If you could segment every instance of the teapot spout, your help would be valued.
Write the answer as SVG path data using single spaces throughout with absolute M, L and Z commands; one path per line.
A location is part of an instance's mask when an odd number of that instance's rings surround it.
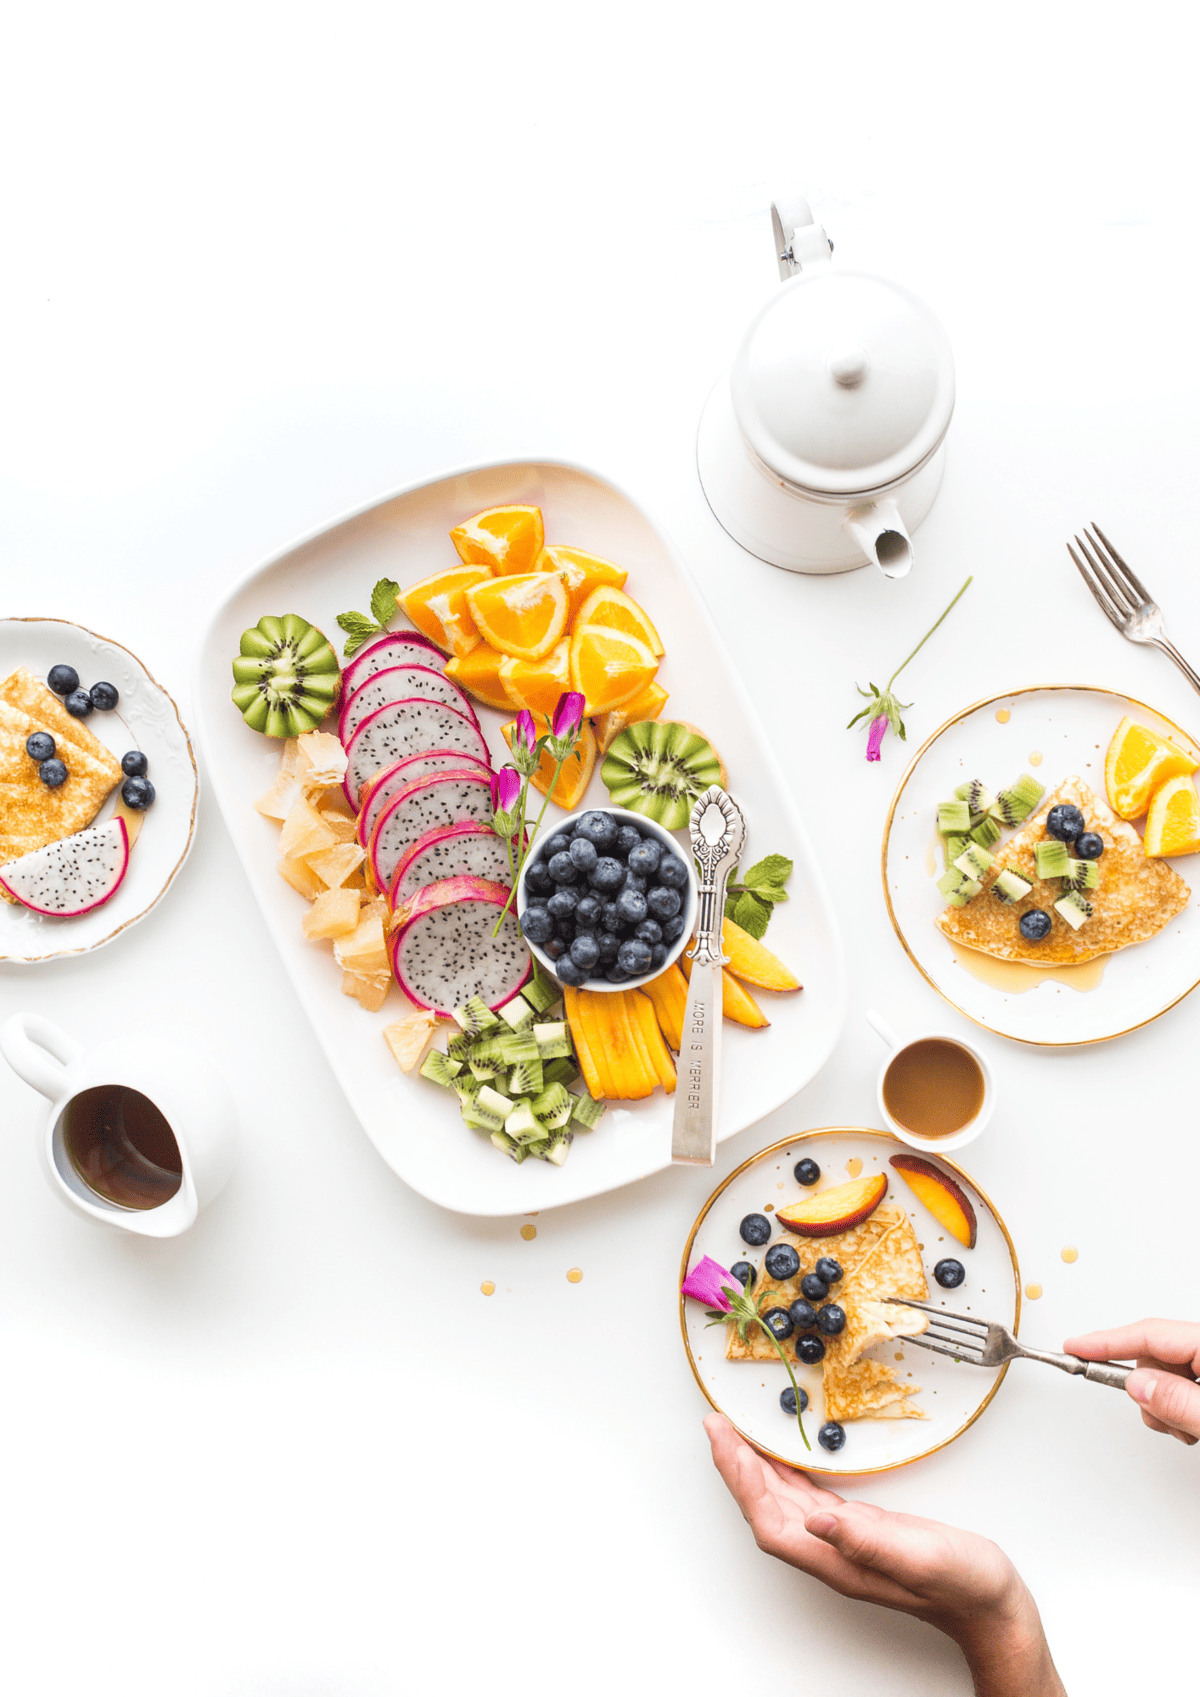
M 856 540 L 868 559 L 876 563 L 886 577 L 896 579 L 906 576 L 911 569 L 913 561 L 912 543 L 894 500 L 880 500 L 851 510 L 843 526 Z

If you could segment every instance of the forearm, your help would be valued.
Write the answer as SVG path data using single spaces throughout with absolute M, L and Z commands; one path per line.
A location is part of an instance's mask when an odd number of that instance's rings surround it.
M 1010 1617 L 972 1622 L 967 1628 L 950 1631 L 962 1650 L 973 1679 L 976 1697 L 1067 1697 L 1054 1665 L 1033 1598 L 1026 1591 L 1019 1611 Z

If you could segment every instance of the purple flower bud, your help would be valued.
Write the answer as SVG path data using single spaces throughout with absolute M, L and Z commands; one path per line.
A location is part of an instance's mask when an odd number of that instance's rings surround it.
M 582 693 L 571 691 L 561 695 L 555 708 L 551 727 L 553 736 L 560 741 L 572 741 L 578 736 L 584 716 L 585 699 Z
M 515 809 L 520 795 L 521 785 L 521 776 L 512 766 L 506 766 L 493 773 L 490 782 L 493 813 L 510 813 Z
M 535 752 L 537 740 L 537 730 L 531 713 L 523 708 L 517 716 L 513 737 L 513 751 L 517 754 L 518 748 L 531 757 Z
M 686 1277 L 681 1287 L 683 1295 L 703 1303 L 706 1307 L 728 1313 L 732 1307 L 724 1286 L 736 1294 L 740 1289 L 740 1283 L 734 1275 L 706 1254 Z
M 881 715 L 872 721 L 869 730 L 866 758 L 870 762 L 877 762 L 881 759 L 880 751 L 882 742 L 888 727 L 888 720 L 886 715 Z

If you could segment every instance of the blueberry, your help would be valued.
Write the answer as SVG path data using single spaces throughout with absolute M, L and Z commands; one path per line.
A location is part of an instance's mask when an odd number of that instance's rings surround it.
M 143 812 L 153 804 L 156 794 L 155 788 L 148 779 L 137 777 L 126 778 L 121 788 L 121 796 L 127 807 Z
M 594 932 L 585 931 L 576 935 L 569 948 L 570 960 L 585 972 L 589 971 L 597 965 L 599 960 L 599 944 Z
M 821 1257 L 816 1261 L 814 1269 L 815 1273 L 829 1284 L 835 1283 L 843 1277 L 843 1270 L 837 1261 L 830 1257 Z
M 613 933 L 608 931 L 601 931 L 598 935 L 599 960 L 607 965 L 615 962 L 621 945 L 621 939 Z
M 585 983 L 587 975 L 583 968 L 576 964 L 570 953 L 564 953 L 555 963 L 555 972 L 560 981 L 570 986 L 577 987 Z
M 687 872 L 684 864 L 674 853 L 664 853 L 657 870 L 657 883 L 675 889 L 683 889 L 687 883 Z
M 794 1170 L 794 1178 L 803 1186 L 810 1187 L 818 1182 L 821 1176 L 821 1170 L 818 1164 L 810 1158 L 803 1158 L 796 1163 Z
M 662 928 L 663 941 L 667 943 L 673 943 L 683 934 L 685 927 L 685 918 L 681 915 L 662 921 Z
M 761 1317 L 764 1324 L 770 1331 L 777 1341 L 782 1341 L 791 1336 L 794 1328 L 788 1309 L 776 1306 L 765 1311 Z
M 679 914 L 682 903 L 680 893 L 676 890 L 659 884 L 654 886 L 647 892 L 646 901 L 650 912 L 659 920 L 671 919 Z
M 554 936 L 543 947 L 543 951 L 552 962 L 557 962 L 566 951 L 566 944 L 561 938 Z
M 797 1393 L 790 1384 L 780 1394 L 780 1406 L 786 1414 L 795 1417 L 797 1412 Z M 809 1400 L 807 1392 L 801 1387 L 799 1391 L 799 1406 L 801 1414 L 807 1409 Z
M 553 917 L 546 906 L 531 907 L 526 908 L 520 917 L 520 928 L 524 936 L 530 941 L 539 945 L 549 941 L 554 934 L 555 925 Z
M 644 896 L 647 888 L 647 882 L 645 878 L 627 870 L 621 887 L 622 891 L 628 890 Z
M 53 693 L 63 697 L 79 690 L 79 675 L 73 667 L 60 663 L 50 669 L 47 679 L 48 686 Z
M 616 984 L 624 983 L 630 975 L 615 961 L 607 966 L 604 976 L 607 981 Z
M 624 925 L 615 901 L 606 901 L 602 905 L 601 925 L 602 929 L 617 934 L 624 934 Z
M 555 854 L 564 853 L 569 853 L 572 838 L 564 832 L 558 832 L 546 842 L 543 853 L 548 864 Z
M 576 836 L 572 841 L 569 853 L 574 864 L 581 873 L 587 874 L 596 866 L 599 856 L 595 846 L 588 838 Z
M 656 872 L 662 858 L 662 847 L 656 840 L 643 838 L 629 853 L 627 863 L 630 870 L 636 874 L 649 878 Z
M 808 1365 L 815 1365 L 823 1359 L 826 1352 L 826 1346 L 821 1338 L 812 1334 L 807 1334 L 799 1339 L 795 1345 L 796 1356 L 799 1360 Z
M 1094 832 L 1083 832 L 1075 840 L 1075 852 L 1077 856 L 1085 860 L 1096 860 L 1100 858 L 1104 850 L 1104 842 L 1102 837 Z
M 575 912 L 577 924 L 582 928 L 591 929 L 597 927 L 600 923 L 605 905 L 599 897 L 589 892 L 580 896 Z
M 121 765 L 123 773 L 127 776 L 134 776 L 145 777 L 148 772 L 148 760 L 145 754 L 136 750 L 130 750 L 121 757 Z
M 544 861 L 540 858 L 530 863 L 525 875 L 526 889 L 539 894 L 547 894 L 555 888 Z M 124 757 L 125 762 L 136 757 L 131 753 Z
M 38 731 L 30 734 L 26 742 L 26 751 L 30 758 L 39 763 L 54 758 L 56 751 L 55 739 L 48 732 Z
M 743 1218 L 739 1227 L 739 1234 L 744 1242 L 753 1247 L 760 1247 L 769 1241 L 772 1229 L 770 1221 L 763 1215 L 758 1213 L 751 1213 Z
M 943 1288 L 955 1289 L 965 1282 L 965 1269 L 961 1261 L 953 1258 L 944 1258 L 935 1265 L 934 1272 L 935 1281 Z
M 115 709 L 119 700 L 119 693 L 116 687 L 109 682 L 101 681 L 92 685 L 89 692 L 92 704 L 95 709 L 102 711 L 111 711 Z
M 835 1452 L 841 1449 L 845 1442 L 846 1435 L 843 1426 L 836 1422 L 829 1422 L 822 1426 L 818 1434 L 818 1441 L 825 1450 Z
M 730 1273 L 738 1280 L 744 1289 L 751 1289 L 756 1281 L 757 1274 L 754 1266 L 746 1260 L 738 1260 L 729 1269 Z
M 592 810 L 582 815 L 576 822 L 576 835 L 592 842 L 599 851 L 607 850 L 615 843 L 618 831 L 617 823 L 610 814 L 599 810 Z
M 617 963 L 627 976 L 640 976 L 650 970 L 653 956 L 650 946 L 636 939 L 629 939 L 621 944 L 617 957 Z
M 1051 918 L 1044 910 L 1034 908 L 1022 915 L 1019 922 L 1019 930 L 1026 939 L 1034 942 L 1043 940 L 1051 931 Z
M 639 940 L 654 946 L 661 943 L 663 939 L 662 927 L 655 921 L 647 918 L 638 924 L 633 935 Z
M 818 1310 L 816 1317 L 817 1329 L 826 1336 L 836 1336 L 844 1330 L 846 1323 L 846 1314 L 842 1307 L 834 1303 L 827 1303 Z
M 822 1301 L 828 1294 L 828 1285 L 825 1279 L 814 1272 L 805 1275 L 801 1282 L 801 1290 L 803 1295 L 813 1301 Z
M 589 875 L 589 883 L 598 891 L 612 893 L 620 889 L 624 881 L 625 869 L 621 862 L 609 856 L 601 856 Z
M 39 776 L 42 782 L 49 788 L 58 788 L 67 780 L 68 770 L 64 763 L 59 758 L 52 758 L 39 763 Z
M 765 1270 L 773 1280 L 784 1281 L 794 1277 L 800 1266 L 800 1257 L 790 1244 L 781 1242 L 774 1245 L 767 1251 L 764 1261 Z
M 805 1331 L 812 1328 L 816 1321 L 816 1309 L 806 1300 L 801 1298 L 796 1300 L 790 1305 L 789 1312 L 798 1331 Z
M 64 698 L 63 704 L 67 712 L 74 717 L 82 719 L 90 715 L 93 710 L 93 704 L 89 693 L 81 689 L 76 689 Z
M 632 889 L 622 889 L 616 900 L 615 905 L 622 924 L 629 926 L 636 926 L 647 917 L 647 906 L 646 897 Z
M 579 901 L 578 893 L 574 889 L 559 887 L 546 903 L 549 913 L 556 919 L 573 918 Z
M 558 917 L 555 921 L 555 935 L 563 940 L 568 946 L 575 937 L 577 930 L 573 914 L 568 916 Z
M 641 844 L 642 840 L 641 833 L 634 827 L 626 825 L 619 827 L 616 840 L 616 853 L 626 860 L 631 852 Z
M 656 971 L 665 966 L 669 953 L 669 949 L 665 943 L 661 943 L 651 946 L 651 969 Z
M 1084 815 L 1078 807 L 1070 804 L 1060 804 L 1050 809 L 1045 822 L 1046 831 L 1051 836 L 1067 842 L 1074 842 L 1084 830 L 1085 824 Z
M 552 856 L 548 864 L 548 870 L 551 878 L 556 884 L 567 885 L 575 883 L 579 876 L 579 870 L 569 852 L 560 852 Z

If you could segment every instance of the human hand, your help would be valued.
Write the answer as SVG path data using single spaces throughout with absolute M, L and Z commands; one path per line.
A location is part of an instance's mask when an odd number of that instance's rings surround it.
M 1143 1423 L 1155 1431 L 1169 1434 L 1190 1446 L 1200 1438 L 1200 1386 L 1195 1382 L 1200 1374 L 1200 1324 L 1162 1319 L 1147 1319 L 1117 1328 L 1085 1334 L 1065 1341 L 1063 1351 L 1090 1360 L 1136 1360 L 1137 1368 L 1126 1382 L 1125 1391 L 1141 1407 Z
M 1062 1687 L 1055 1672 L 1034 1601 L 1008 1557 L 989 1539 L 936 1522 L 846 1500 L 785 1465 L 766 1460 L 746 1444 L 722 1415 L 710 1414 L 705 1422 L 717 1468 L 751 1528 L 760 1549 L 818 1579 L 844 1596 L 905 1612 L 938 1627 L 962 1647 L 982 1697 L 1061 1697 Z

